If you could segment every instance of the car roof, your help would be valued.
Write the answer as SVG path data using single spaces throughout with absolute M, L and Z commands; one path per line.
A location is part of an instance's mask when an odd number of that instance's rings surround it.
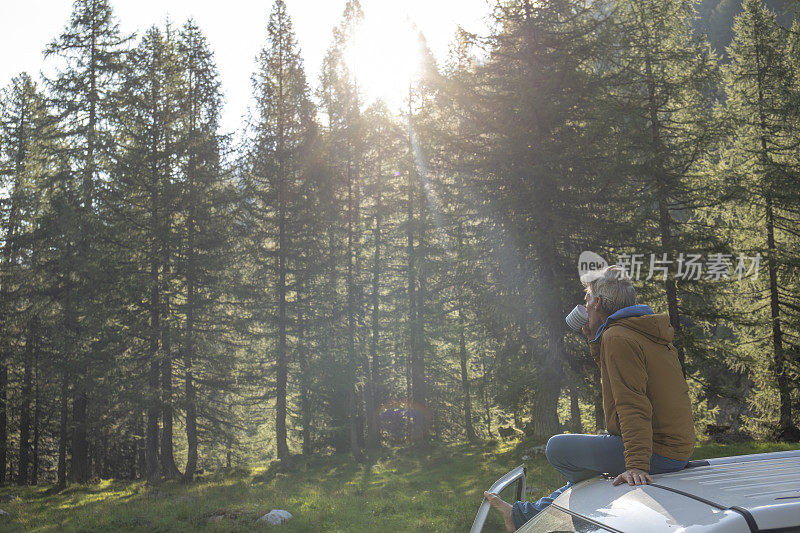
M 759 529 L 770 529 L 800 525 L 800 449 L 782 452 L 728 457 L 708 460 L 706 465 L 657 476 L 656 484 L 668 489 L 680 491 L 709 501 L 722 508 L 738 508 L 750 514 Z
M 610 479 L 596 478 L 579 483 L 566 491 L 554 501 L 554 505 L 619 531 L 649 531 L 655 533 L 665 531 L 746 533 L 752 531 L 800 526 L 800 450 L 728 457 L 693 462 L 695 466 L 674 473 L 653 475 L 655 482 L 649 485 L 612 487 Z
M 735 510 L 724 510 L 670 491 L 650 485 L 630 486 L 625 484 L 614 487 L 611 480 L 597 477 L 577 484 L 566 491 L 553 502 L 554 507 L 563 509 L 606 527 L 611 531 L 634 533 L 646 531 L 650 533 L 680 532 L 695 533 L 719 532 L 734 533 L 750 533 L 747 523 Z M 535 526 L 530 531 L 537 531 Z

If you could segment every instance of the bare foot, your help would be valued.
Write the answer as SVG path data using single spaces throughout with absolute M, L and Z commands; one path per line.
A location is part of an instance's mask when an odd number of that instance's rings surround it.
M 492 507 L 499 511 L 503 518 L 506 528 L 509 533 L 513 533 L 516 529 L 512 517 L 512 505 L 500 499 L 498 495 L 493 493 L 484 492 L 485 497 Z

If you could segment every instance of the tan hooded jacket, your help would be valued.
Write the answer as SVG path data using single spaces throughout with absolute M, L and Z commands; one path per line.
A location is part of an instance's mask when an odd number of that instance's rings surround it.
M 672 343 L 674 330 L 666 313 L 616 319 L 607 324 L 598 343 L 590 343 L 591 354 L 600 367 L 604 411 L 608 432 L 623 438 L 626 469 L 636 468 L 649 472 L 651 453 L 678 460 L 689 460 L 694 448 L 695 436 L 688 387 L 683 375 L 676 349 Z

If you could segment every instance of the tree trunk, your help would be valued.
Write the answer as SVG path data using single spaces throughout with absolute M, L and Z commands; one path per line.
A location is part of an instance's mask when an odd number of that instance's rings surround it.
M 158 459 L 159 429 L 158 425 L 159 415 L 158 396 L 154 398 L 150 397 L 147 413 L 146 448 L 146 479 L 149 481 L 156 481 L 159 476 L 159 457 Z M 154 358 L 150 363 L 149 386 L 151 395 L 157 394 L 158 390 L 159 367 L 157 359 Z
M 533 436 L 538 439 L 546 439 L 555 434 L 559 433 L 559 421 L 557 415 L 558 400 L 561 389 L 559 380 L 553 377 L 551 373 L 547 373 L 543 372 L 541 376 L 536 379 L 536 386 L 535 399 L 532 410 Z
M 138 441 L 135 436 L 136 432 L 137 433 L 135 428 L 131 428 L 134 430 L 134 438 L 129 441 L 129 449 L 125 451 L 127 451 L 126 457 L 128 465 L 128 480 L 135 480 L 137 476 Z
M 26 166 L 27 140 L 28 135 L 26 126 L 29 119 L 26 113 L 27 105 L 23 103 L 19 119 L 15 129 L 17 157 L 15 162 L 14 181 L 10 199 L 8 224 L 4 239 L 2 262 L 3 270 L 7 272 L 16 264 L 16 246 L 19 210 L 19 184 Z M 0 398 L 0 484 L 6 481 L 8 435 L 7 434 L 7 411 L 8 357 L 11 351 L 11 345 L 8 339 L 2 339 L 6 342 L 0 347 Z M 0 286 L 0 302 L 5 302 L 7 297 L 7 285 L 3 282 Z M 9 317 L 4 317 L 3 322 L 7 321 Z
M 57 481 L 58 485 L 63 487 L 67 484 L 66 461 L 67 449 L 68 427 L 68 419 L 69 381 L 69 374 L 65 368 L 62 372 L 60 422 L 59 429 L 58 463 L 57 468 Z
M 168 249 L 169 223 L 165 223 L 162 266 L 163 270 L 161 292 L 163 296 L 161 313 L 162 321 L 161 331 L 162 337 L 161 385 L 162 403 L 162 428 L 160 444 L 160 458 L 161 474 L 164 479 L 174 479 L 181 476 L 174 459 L 173 430 L 173 405 L 171 331 L 169 320 L 170 312 L 169 282 L 171 269 Z
M 381 264 L 382 196 L 381 186 L 382 180 L 382 162 L 379 156 L 376 166 L 377 171 L 376 190 L 375 225 L 373 230 L 374 246 L 372 272 L 372 292 L 371 296 L 372 314 L 370 353 L 365 359 L 364 366 L 364 372 L 367 379 L 365 399 L 367 419 L 367 438 L 366 445 L 368 453 L 373 454 L 379 449 L 379 440 L 377 410 L 377 396 L 379 368 L 378 358 L 380 331 L 380 282 Z
M 40 379 L 41 379 L 38 361 L 39 351 L 34 352 L 34 390 L 33 397 L 34 405 L 33 428 L 32 460 L 31 481 L 32 486 L 38 484 L 39 468 L 40 458 L 39 453 L 41 414 Z
M 197 169 L 196 151 L 192 148 L 189 152 L 187 169 L 188 189 L 188 203 L 186 261 L 186 317 L 185 336 L 183 344 L 183 356 L 185 368 L 184 384 L 185 390 L 186 413 L 187 461 L 183 478 L 185 484 L 192 481 L 197 468 L 198 450 L 196 394 L 193 376 L 193 366 L 195 358 L 195 323 L 197 274 L 196 269 L 196 234 L 197 198 L 195 181 Z M 190 103 L 190 133 L 192 137 L 196 134 L 197 108 L 198 101 L 197 86 L 197 49 L 193 47 L 189 57 L 187 97 Z
M 562 375 L 562 366 L 564 357 L 563 342 L 563 322 L 555 319 L 553 313 L 545 319 L 545 329 L 548 333 L 548 343 L 536 379 L 535 395 L 532 413 L 533 438 L 546 439 L 554 434 L 559 433 L 558 402 L 561 391 Z M 556 291 L 555 277 L 550 273 L 547 265 L 543 268 L 542 285 L 543 307 L 547 309 L 562 309 Z M 528 347 L 529 353 L 535 353 L 531 340 L 525 332 L 526 343 Z M 548 249 L 555 250 L 554 246 Z
M 28 475 L 30 463 L 30 439 L 31 411 L 33 380 L 33 370 L 34 352 L 36 348 L 38 332 L 35 316 L 29 323 L 25 342 L 23 380 L 20 420 L 19 459 L 17 481 L 18 485 L 26 485 L 29 481 Z
M 797 441 L 800 436 L 800 431 L 793 425 L 791 397 L 789 385 L 789 380 L 786 369 L 786 360 L 783 347 L 777 274 L 776 247 L 774 236 L 774 215 L 771 195 L 768 194 L 765 199 L 766 203 L 766 228 L 767 238 L 770 304 L 772 331 L 774 371 L 778 387 L 780 401 L 779 422 L 779 432 L 778 437 L 782 440 Z
M 414 235 L 414 202 L 415 198 L 414 189 L 414 172 L 409 169 L 408 179 L 407 226 L 408 286 L 409 310 L 409 360 L 411 388 L 410 397 L 414 411 L 418 413 L 414 418 L 414 436 L 426 440 L 428 436 L 427 425 L 429 421 L 425 419 L 424 408 L 426 404 L 426 391 L 425 382 L 424 359 L 421 348 L 422 336 L 421 328 L 422 320 L 421 304 L 422 290 L 419 273 L 419 259 L 415 248 Z M 409 145 L 413 144 L 409 133 Z
M 378 177 L 376 189 L 375 226 L 373 231 L 374 243 L 372 288 L 372 320 L 370 349 L 371 365 L 370 380 L 372 385 L 371 389 L 373 397 L 373 417 L 372 424 L 374 431 L 374 435 L 368 437 L 368 447 L 373 438 L 376 448 L 380 446 L 378 421 L 377 416 L 378 407 L 384 400 L 382 391 L 381 364 L 379 360 L 380 328 L 380 284 L 383 210 L 382 197 L 382 161 L 380 157 L 377 163 Z
M 577 388 L 574 384 L 570 388 L 570 431 L 573 433 L 582 433 L 583 429 L 582 428 L 581 415 L 579 403 L 579 398 Z
M 283 467 L 287 468 L 291 466 L 291 459 L 288 447 L 286 422 L 287 410 L 287 388 L 288 374 L 287 351 L 287 313 L 286 290 L 287 252 L 286 217 L 286 176 L 284 176 L 282 157 L 282 124 L 279 133 L 279 139 L 278 156 L 279 160 L 278 191 L 278 216 L 279 222 L 278 255 L 278 348 L 276 366 L 276 437 L 277 455 Z
M 195 390 L 193 380 L 193 367 L 195 343 L 194 336 L 195 289 L 194 280 L 194 259 L 193 220 L 190 224 L 190 235 L 188 249 L 187 299 L 185 348 L 185 366 L 186 424 L 187 448 L 187 462 L 184 474 L 184 482 L 191 482 L 197 468 L 198 450 L 196 407 Z
M 90 234 L 90 222 L 93 218 L 94 182 L 96 167 L 94 156 L 97 118 L 96 111 L 99 98 L 97 86 L 97 35 L 94 25 L 90 35 L 89 88 L 89 100 L 90 104 L 88 122 L 86 132 L 86 157 L 85 166 L 82 170 L 82 205 L 81 234 L 79 238 L 79 259 L 84 262 L 79 266 L 81 277 L 81 291 L 78 295 L 85 307 L 89 307 L 91 298 L 88 293 L 94 289 L 93 284 L 94 280 L 89 279 L 89 264 L 92 254 L 92 245 Z M 88 482 L 90 476 L 88 430 L 88 362 L 86 358 L 92 354 L 81 354 L 84 360 L 78 362 L 78 371 L 73 380 L 73 422 L 71 476 L 73 482 L 80 483 Z M 93 7 L 91 16 L 94 21 L 97 15 Z M 76 323 L 74 331 L 78 332 L 82 326 Z
M 474 442 L 477 438 L 473 427 L 470 385 L 468 370 L 468 360 L 469 356 L 466 345 L 466 327 L 464 313 L 464 308 L 466 304 L 464 300 L 462 285 L 459 285 L 458 315 L 459 329 L 459 353 L 461 376 L 461 382 L 463 398 L 464 424 L 466 437 L 469 442 Z M 460 222 L 458 233 L 458 261 L 460 277 L 457 283 L 463 283 L 464 272 L 462 267 L 464 262 L 463 253 L 463 222 Z
M 298 294 L 297 301 L 299 310 L 298 317 L 298 361 L 300 368 L 300 389 L 301 399 L 300 397 L 302 443 L 301 450 L 304 456 L 311 456 L 311 414 L 309 378 L 310 367 L 308 359 L 309 354 L 305 342 L 305 327 L 304 314 L 302 306 L 302 285 L 298 289 Z
M 659 227 L 662 253 L 669 255 L 672 251 L 672 222 L 668 206 L 667 192 L 669 185 L 665 180 L 665 174 L 664 163 L 661 156 L 660 120 L 658 114 L 658 107 L 656 91 L 656 83 L 653 76 L 650 53 L 646 51 L 645 62 L 645 72 L 648 89 L 648 107 L 649 111 L 652 149 L 657 156 L 654 170 L 657 182 L 656 192 L 659 215 Z M 679 333 L 681 329 L 675 278 L 665 275 L 665 287 L 670 321 L 675 333 L 674 345 L 677 349 L 679 361 L 685 378 L 685 356 Z
M 72 449 L 71 478 L 74 483 L 85 483 L 89 481 L 90 472 L 89 467 L 89 445 L 87 437 L 87 419 L 88 397 L 85 389 L 85 385 L 76 383 L 76 388 L 73 400 L 73 434 Z M 81 372 L 79 379 L 81 378 L 85 379 L 86 372 Z
M 771 176 L 765 176 L 765 181 L 763 195 L 765 202 L 767 253 L 767 260 L 769 279 L 770 305 L 770 312 L 773 348 L 773 366 L 779 393 L 780 402 L 778 438 L 784 440 L 797 441 L 800 437 L 800 430 L 794 425 L 792 417 L 792 404 L 783 345 L 778 287 L 776 255 L 777 251 L 774 232 L 774 215 L 772 201 L 771 185 L 768 181 Z M 769 168 L 769 157 L 768 153 L 766 117 L 763 90 L 763 70 L 760 56 L 757 52 L 757 60 L 758 66 L 757 77 L 760 136 L 761 148 L 760 159 L 764 169 Z
M 428 397 L 425 362 L 425 331 L 424 327 L 425 321 L 426 283 L 426 279 L 418 269 L 417 276 L 418 286 L 416 302 L 416 345 L 415 358 L 412 364 L 412 400 L 417 406 L 421 406 L 421 426 L 419 430 L 420 438 L 424 441 L 429 439 L 429 429 L 433 422 L 429 417 L 431 413 L 428 404 Z
M 489 389 L 489 378 L 486 369 L 485 361 L 481 361 L 483 378 L 484 392 L 483 398 L 484 402 L 485 412 L 485 419 L 487 426 L 487 431 L 489 438 L 493 437 L 492 431 L 491 418 L 491 407 Z
M 361 451 L 359 446 L 358 413 L 357 397 L 355 387 L 357 362 L 356 349 L 356 322 L 355 310 L 356 300 L 354 274 L 354 248 L 353 179 L 351 163 L 349 160 L 346 168 L 347 175 L 348 197 L 347 220 L 348 241 L 347 248 L 347 278 L 348 354 L 348 361 L 347 368 L 349 369 L 348 400 L 349 425 L 350 429 L 350 451 L 355 460 L 361 460 Z
M 5 355 L 3 355 L 3 361 L 0 365 L 0 485 L 6 481 L 7 453 L 8 440 L 7 435 L 7 394 L 8 368 L 5 362 Z
M 463 315 L 461 309 L 459 309 L 459 323 L 460 321 L 459 345 L 461 377 L 465 430 L 466 436 L 469 442 L 474 442 L 477 438 L 473 425 L 472 418 L 472 412 L 470 386 L 467 363 L 468 361 L 468 354 L 466 346 L 463 319 Z
M 187 403 L 186 422 L 187 448 L 187 463 L 184 475 L 184 480 L 188 482 L 192 481 L 197 466 L 198 452 L 197 448 L 198 444 L 196 420 L 195 393 L 191 368 L 186 371 L 185 381 L 186 399 Z
M 159 460 L 158 456 L 159 438 L 159 417 L 160 413 L 159 388 L 160 365 L 159 340 L 161 332 L 161 307 L 159 275 L 159 255 L 157 233 L 161 223 L 159 216 L 159 199 L 158 190 L 159 186 L 157 182 L 158 168 L 152 167 L 151 172 L 151 194 L 150 231 L 154 233 L 150 237 L 150 271 L 149 275 L 150 291 L 150 338 L 148 354 L 149 364 L 147 404 L 147 424 L 146 447 L 147 470 L 146 477 L 149 482 L 156 481 L 159 476 Z M 153 152 L 157 151 L 157 139 L 153 139 Z
M 558 405 L 563 379 L 564 346 L 563 341 L 565 323 L 559 316 L 558 310 L 564 309 L 559 290 L 559 248 L 556 243 L 554 225 L 557 218 L 553 212 L 554 200 L 556 193 L 553 182 L 544 180 L 538 189 L 533 208 L 538 218 L 538 227 L 534 237 L 534 251 L 539 258 L 539 268 L 535 273 L 529 272 L 523 259 L 527 250 L 512 254 L 515 270 L 520 274 L 514 278 L 513 284 L 516 294 L 522 302 L 537 301 L 538 308 L 548 310 L 541 321 L 547 340 L 545 350 L 528 334 L 527 325 L 532 321 L 529 310 L 523 306 L 518 315 L 518 326 L 529 357 L 537 357 L 538 370 L 535 376 L 534 400 L 532 408 L 532 436 L 542 441 L 559 432 Z M 516 228 L 509 223 L 506 229 L 507 234 L 514 235 Z M 536 292 L 535 297 L 529 296 L 526 289 L 531 284 Z
M 347 415 L 347 395 L 346 391 L 335 390 L 331 399 L 331 407 L 333 423 L 336 428 L 333 432 L 333 444 L 336 455 L 346 453 L 349 449 L 349 427 L 345 427 L 348 420 Z M 331 314 L 329 318 L 333 323 L 337 318 L 337 292 L 338 278 L 336 266 L 336 242 L 334 224 L 328 224 L 328 267 L 327 294 L 331 300 Z M 335 330 L 328 328 L 328 334 L 324 341 L 324 348 L 333 354 L 334 361 L 340 362 L 337 356 L 339 355 Z M 335 214 L 329 212 L 329 219 L 334 219 Z
M 174 479 L 181 476 L 175 463 L 173 449 L 173 416 L 172 393 L 172 361 L 170 331 L 170 325 L 165 322 L 162 331 L 163 358 L 162 363 L 162 397 L 163 407 L 162 412 L 161 455 L 161 474 L 166 479 Z M 165 302 L 168 301 L 165 295 Z
M 137 461 L 139 476 L 140 479 L 146 479 L 148 471 L 147 466 L 146 439 L 145 434 L 146 430 L 145 413 L 140 411 L 137 416 L 137 438 L 136 445 Z

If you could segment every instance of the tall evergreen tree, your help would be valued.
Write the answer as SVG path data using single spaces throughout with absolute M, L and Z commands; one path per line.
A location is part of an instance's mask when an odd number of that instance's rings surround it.
M 127 279 L 136 280 L 136 285 L 147 287 L 147 300 L 138 299 L 136 305 L 147 317 L 141 316 L 138 321 L 142 328 L 141 337 L 148 339 L 144 359 L 147 369 L 145 402 L 141 406 L 147 410 L 146 450 L 148 479 L 155 480 L 163 473 L 172 476 L 175 466 L 167 446 L 159 447 L 159 422 L 166 406 L 162 393 L 162 381 L 170 356 L 166 352 L 169 348 L 169 326 L 168 295 L 171 272 L 168 256 L 174 245 L 172 222 L 176 212 L 175 161 L 175 139 L 179 115 L 174 103 L 179 95 L 177 82 L 179 73 L 174 40 L 154 26 L 147 31 L 138 47 L 129 56 L 125 82 L 122 94 L 125 116 L 121 139 L 124 148 L 113 189 L 119 232 L 122 237 L 119 242 L 137 243 L 127 259 L 134 266 Z M 171 438 L 170 422 L 164 417 L 162 440 Z
M 781 288 L 790 285 L 798 264 L 796 227 L 800 220 L 797 211 L 798 200 L 797 185 L 798 167 L 796 134 L 798 119 L 795 78 L 787 58 L 788 48 L 785 33 L 776 23 L 775 15 L 758 0 L 744 0 L 742 13 L 735 19 L 733 40 L 728 50 L 731 61 L 724 69 L 726 100 L 726 117 L 731 127 L 723 157 L 727 164 L 720 167 L 722 183 L 734 189 L 731 202 L 724 204 L 725 211 L 714 212 L 734 228 L 733 237 L 740 251 L 751 257 L 763 257 L 767 273 L 748 277 L 735 286 L 728 304 L 740 308 L 738 335 L 754 338 L 755 342 L 741 344 L 737 350 L 741 358 L 740 366 L 748 368 L 757 385 L 751 400 L 757 408 L 750 427 L 771 429 L 773 437 L 797 441 L 800 437 L 792 406 L 798 392 L 792 381 L 798 347 L 792 339 L 796 333 L 796 322 L 786 320 L 797 307 L 793 296 Z M 735 264 L 740 274 L 747 274 L 753 264 Z
M 694 220 L 693 212 L 723 196 L 724 191 L 715 189 L 700 175 L 701 161 L 714 145 L 719 129 L 712 113 L 719 81 L 716 59 L 705 40 L 692 34 L 692 24 L 696 16 L 692 2 L 678 0 L 667 2 L 617 2 L 613 22 L 605 28 L 609 38 L 609 55 L 604 59 L 603 74 L 607 88 L 601 101 L 608 120 L 607 150 L 616 154 L 608 170 L 618 178 L 614 207 L 639 219 L 639 231 L 615 242 L 623 250 L 643 258 L 642 276 L 657 278 L 660 266 L 669 266 L 684 253 L 691 253 L 699 248 L 719 251 L 722 245 L 705 225 Z M 687 349 L 694 357 L 694 364 L 702 365 L 706 347 L 692 345 L 702 319 L 714 320 L 708 313 L 704 291 L 713 290 L 713 284 L 677 278 L 679 265 L 662 278 L 667 310 L 676 333 L 675 343 L 683 365 Z M 642 298 L 661 299 L 661 291 L 644 284 Z M 633 256 L 627 265 L 634 275 Z M 641 205 L 655 206 L 652 210 L 642 211 Z
M 187 460 L 183 479 L 191 480 L 197 468 L 198 454 L 198 400 L 196 378 L 199 367 L 208 366 L 212 354 L 223 339 L 229 317 L 219 298 L 220 294 L 236 292 L 223 284 L 233 278 L 240 262 L 230 261 L 230 250 L 236 247 L 229 241 L 236 237 L 227 226 L 227 218 L 232 215 L 232 192 L 223 172 L 221 157 L 221 140 L 217 133 L 221 101 L 220 82 L 208 42 L 193 20 L 189 20 L 182 28 L 178 43 L 179 63 L 181 67 L 181 124 L 182 140 L 180 153 L 182 170 L 179 186 L 179 206 L 183 221 L 179 231 L 182 252 L 179 256 L 178 274 L 182 281 L 182 313 L 184 325 L 181 337 L 181 348 L 184 367 L 184 396 L 186 416 Z M 231 276 L 225 276 L 226 269 L 235 273 Z
M 128 38 L 121 35 L 107 0 L 75 0 L 69 24 L 58 38 L 48 45 L 44 56 L 58 56 L 66 62 L 67 67 L 48 83 L 53 103 L 63 124 L 62 129 L 69 140 L 63 144 L 70 166 L 80 179 L 78 195 L 81 208 L 79 213 L 80 239 L 78 243 L 74 276 L 79 280 L 66 313 L 76 318 L 70 319 L 71 335 L 77 343 L 71 348 L 73 393 L 72 398 L 72 447 L 71 476 L 73 481 L 85 482 L 89 479 L 88 432 L 88 410 L 94 379 L 90 371 L 90 361 L 99 359 L 101 348 L 96 342 L 101 328 L 102 315 L 94 306 L 101 286 L 101 254 L 91 237 L 99 234 L 97 191 L 99 178 L 108 171 L 108 162 L 114 146 L 112 128 L 116 113 L 113 96 L 117 87 L 124 45 Z
M 523 0 L 499 4 L 495 10 L 496 30 L 489 40 L 491 58 L 476 71 L 469 86 L 459 90 L 459 106 L 472 122 L 466 132 L 476 135 L 461 165 L 470 164 L 470 187 L 490 218 L 485 230 L 494 264 L 494 301 L 484 308 L 486 324 L 501 324 L 498 341 L 506 346 L 510 357 L 528 359 L 535 376 L 526 379 L 532 413 L 532 433 L 541 439 L 558 431 L 557 405 L 563 381 L 564 333 L 563 315 L 569 310 L 569 302 L 580 297 L 575 287 L 574 260 L 592 236 L 600 233 L 602 222 L 595 226 L 595 211 L 585 212 L 603 185 L 598 172 L 598 150 L 593 144 L 587 116 L 592 116 L 598 82 L 596 71 L 588 67 L 598 55 L 599 29 L 606 19 L 599 4 L 564 0 L 535 3 Z M 519 378 L 519 363 L 497 365 Z M 519 390 L 513 397 L 520 398 L 525 393 Z
M 357 0 L 348 0 L 340 23 L 334 30 L 333 41 L 323 62 L 320 84 L 320 97 L 322 112 L 327 115 L 326 140 L 327 164 L 331 190 L 330 203 L 327 207 L 330 215 L 329 224 L 344 223 L 344 234 L 338 237 L 333 226 L 329 235 L 332 256 L 330 275 L 330 298 L 337 298 L 338 267 L 333 247 L 342 245 L 345 255 L 345 321 L 344 358 L 336 363 L 333 357 L 330 361 L 336 368 L 336 376 L 331 382 L 332 387 L 329 404 L 338 430 L 334 438 L 336 450 L 341 451 L 348 449 L 354 457 L 361 457 L 359 408 L 360 402 L 357 393 L 357 379 L 362 346 L 359 340 L 362 309 L 362 301 L 359 275 L 360 265 L 359 254 L 361 242 L 360 185 L 363 150 L 361 135 L 362 120 L 357 85 L 346 55 L 363 15 L 360 4 Z M 344 210 L 344 221 L 337 221 L 339 209 Z
M 22 378 L 18 472 L 17 481 L 21 484 L 28 484 L 31 464 L 31 435 L 34 367 L 41 345 L 41 333 L 39 313 L 43 313 L 45 299 L 38 290 L 41 280 L 36 269 L 35 237 L 45 197 L 42 190 L 43 184 L 51 170 L 49 154 L 52 150 L 53 121 L 48 111 L 44 96 L 25 72 L 11 80 L 11 84 L 0 93 L 0 186 L 9 193 L 2 207 L 2 257 L 0 261 L 0 307 L 3 320 L 0 324 L 0 434 L 0 479 L 5 479 L 8 447 L 7 418 L 8 364 L 13 362 L 22 366 Z M 18 341 L 24 337 L 24 347 Z
M 365 446 L 368 454 L 375 454 L 381 443 L 379 422 L 380 406 L 387 403 L 393 392 L 390 387 L 392 371 L 389 356 L 390 342 L 398 332 L 396 323 L 386 319 L 390 316 L 389 305 L 396 297 L 392 289 L 402 280 L 392 273 L 396 258 L 401 252 L 399 239 L 402 235 L 398 230 L 398 216 L 402 213 L 400 184 L 403 179 L 397 165 L 398 155 L 404 153 L 405 138 L 384 103 L 378 102 L 365 109 L 364 118 L 364 145 L 366 149 L 362 180 L 365 203 L 363 214 L 366 228 L 372 229 L 366 232 L 364 246 L 369 263 L 370 288 L 367 306 L 369 314 L 369 348 L 362 351 L 363 388 L 367 421 Z
M 276 0 L 268 23 L 267 34 L 268 42 L 258 57 L 258 69 L 253 78 L 257 110 L 247 183 L 254 231 L 253 242 L 255 264 L 275 262 L 267 270 L 275 292 L 262 288 L 269 299 L 274 298 L 277 315 L 271 326 L 277 329 L 277 345 L 275 349 L 276 387 L 276 442 L 278 458 L 285 467 L 292 464 L 287 441 L 287 392 L 290 348 L 288 338 L 292 323 L 298 323 L 290 313 L 289 294 L 297 280 L 297 272 L 292 271 L 300 252 L 293 241 L 293 234 L 302 202 L 301 185 L 305 180 L 303 158 L 313 132 L 313 113 L 302 63 L 284 0 Z M 276 251 L 265 256 L 261 250 L 272 248 Z M 263 303 L 262 296 L 256 300 Z

